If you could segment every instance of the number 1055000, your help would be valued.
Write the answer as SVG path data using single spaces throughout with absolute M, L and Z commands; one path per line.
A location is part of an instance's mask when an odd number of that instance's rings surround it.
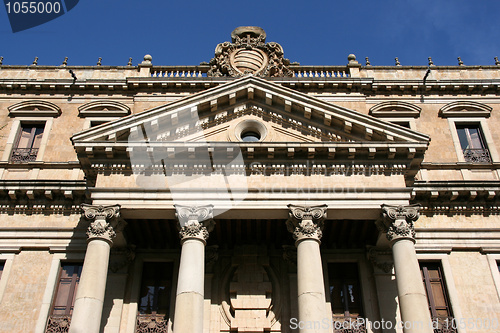
M 6 6 L 8 14 L 12 13 L 17 14 L 40 14 L 47 13 L 45 14 L 58 13 L 61 11 L 61 6 L 60 2 L 14 2 L 12 3 L 7 1 Z

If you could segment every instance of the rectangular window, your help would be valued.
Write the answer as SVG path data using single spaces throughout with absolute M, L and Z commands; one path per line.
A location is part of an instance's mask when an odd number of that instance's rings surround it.
M 359 280 L 358 268 L 356 263 L 328 263 L 329 289 L 333 317 L 355 318 L 363 316 L 363 311 L 361 297 L 361 290 Z
M 491 163 L 491 158 L 486 144 L 479 124 L 467 124 L 457 123 L 456 126 L 458 136 L 460 143 L 464 156 L 465 162 L 480 163 Z
M 4 267 L 5 263 L 4 262 L 0 262 L 0 279 L 1 279 L 2 274 Z
M 47 325 L 46 332 L 66 332 L 69 327 L 70 320 L 74 304 L 76 292 L 79 282 L 82 269 L 82 264 L 62 264 L 59 275 L 58 283 L 56 288 L 56 292 L 53 300 L 51 313 Z
M 428 301 L 430 313 L 433 321 L 438 323 L 438 328 L 440 329 L 444 327 L 451 329 L 451 325 L 453 316 L 449 302 L 448 294 L 446 290 L 444 277 L 441 265 L 439 262 L 420 262 L 421 273 Z
M 143 269 L 138 307 L 137 326 L 136 332 L 143 332 L 143 329 L 150 328 L 152 324 L 157 331 L 167 332 L 167 328 L 170 310 L 170 304 L 172 289 L 173 263 L 169 262 L 151 262 L 143 264 Z
M 22 124 L 20 131 L 16 139 L 14 147 L 11 154 L 11 162 L 30 162 L 35 161 L 39 150 L 42 138 L 45 125 L 43 124 Z

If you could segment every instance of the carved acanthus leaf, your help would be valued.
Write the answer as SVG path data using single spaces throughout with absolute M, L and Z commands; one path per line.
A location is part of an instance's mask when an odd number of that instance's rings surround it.
M 304 238 L 312 238 L 321 239 L 322 235 L 322 230 L 324 226 L 324 220 L 326 217 L 326 211 L 327 205 L 315 206 L 302 206 L 288 205 L 289 211 L 289 218 L 286 223 L 288 231 L 292 233 L 295 240 L 298 240 Z
M 415 239 L 415 235 L 414 222 L 419 218 L 419 213 L 420 205 L 416 204 L 417 205 L 398 206 L 382 205 L 382 214 L 383 220 L 378 225 L 379 228 L 383 228 L 387 233 L 387 240 L 392 241 L 401 238 L 406 238 Z

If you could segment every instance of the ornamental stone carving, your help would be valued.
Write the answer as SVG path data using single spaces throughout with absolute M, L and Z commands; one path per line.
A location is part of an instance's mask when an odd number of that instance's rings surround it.
M 265 43 L 266 37 L 266 33 L 261 27 L 238 27 L 231 33 L 232 43 L 226 42 L 218 44 L 215 50 L 215 55 L 209 63 L 210 68 L 206 76 L 213 77 L 227 76 L 236 77 L 251 74 L 262 77 L 278 77 L 293 76 L 293 72 L 288 68 L 290 61 L 283 57 L 283 49 L 280 44 L 273 42 Z
M 117 236 L 115 230 L 118 223 L 114 226 L 112 226 L 111 222 L 116 222 L 119 215 L 120 205 L 106 206 L 96 206 L 85 204 L 81 204 L 82 211 L 85 218 L 91 221 L 86 233 L 89 241 L 90 240 L 97 238 L 103 239 L 112 243 L 112 239 Z
M 176 215 L 178 222 L 179 234 L 182 240 L 190 238 L 197 238 L 206 242 L 209 236 L 209 232 L 213 230 L 215 223 L 213 219 L 213 205 L 201 206 L 189 206 L 175 205 L 176 211 Z
M 419 213 L 420 205 L 416 204 L 415 205 L 399 206 L 382 205 L 382 219 L 377 224 L 379 229 L 387 233 L 387 239 L 390 241 L 394 241 L 403 238 L 410 239 L 414 241 L 415 237 L 414 222 L 419 218 Z
M 322 230 L 324 226 L 324 220 L 326 217 L 326 211 L 327 205 L 315 206 L 302 206 L 288 205 L 289 211 L 289 217 L 286 223 L 288 231 L 292 233 L 295 240 L 298 241 L 305 238 L 313 238 L 319 241 L 322 236 Z

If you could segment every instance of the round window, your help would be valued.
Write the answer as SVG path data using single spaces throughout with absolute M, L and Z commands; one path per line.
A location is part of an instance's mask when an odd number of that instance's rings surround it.
M 259 142 L 264 140 L 267 134 L 267 130 L 265 126 L 261 122 L 252 119 L 248 119 L 241 122 L 236 126 L 235 131 L 235 135 L 238 140 L 245 142 Z
M 241 138 L 243 142 L 256 142 L 260 141 L 261 137 L 260 133 L 259 133 L 252 131 L 246 131 L 241 134 Z

